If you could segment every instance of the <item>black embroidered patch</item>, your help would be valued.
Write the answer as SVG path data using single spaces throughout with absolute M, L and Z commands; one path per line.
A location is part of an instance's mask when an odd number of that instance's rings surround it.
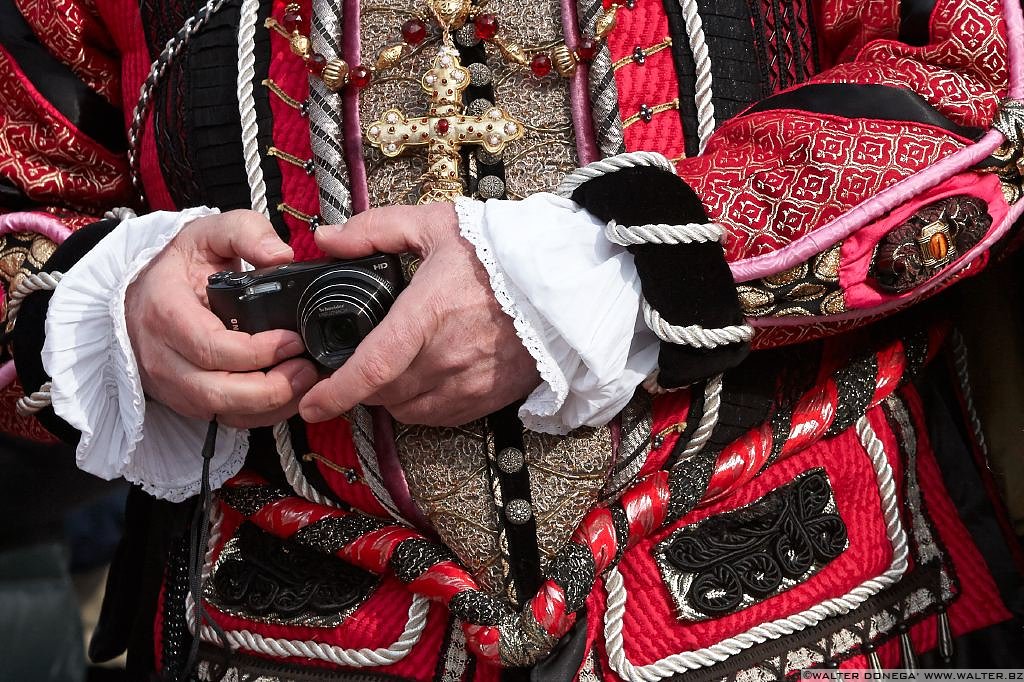
M 694 525 L 679 529 L 656 547 L 654 556 L 682 620 L 697 621 L 718 617 L 741 610 L 805 581 L 842 553 L 849 545 L 846 527 L 836 510 L 834 495 L 824 468 L 815 468 L 742 508 L 714 516 Z
M 369 595 L 379 580 L 376 576 L 335 556 L 323 554 L 280 539 L 247 522 L 241 525 L 235 535 L 225 546 L 214 568 L 207 592 L 207 600 L 222 611 L 250 619 L 279 624 L 335 627 L 351 614 Z

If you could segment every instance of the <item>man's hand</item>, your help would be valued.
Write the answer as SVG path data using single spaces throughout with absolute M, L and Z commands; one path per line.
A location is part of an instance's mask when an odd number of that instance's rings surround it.
M 207 308 L 206 277 L 216 271 L 239 268 L 239 257 L 259 267 L 287 263 L 293 257 L 292 249 L 279 239 L 269 222 L 262 215 L 249 211 L 233 211 L 196 220 L 184 228 L 128 288 L 126 298 L 127 326 L 146 394 L 184 415 L 208 420 L 215 414 L 223 424 L 245 428 L 272 424 L 295 414 L 300 396 L 316 382 L 317 372 L 309 360 L 291 359 L 305 350 L 298 333 L 276 329 L 253 335 L 227 330 L 222 321 Z M 259 370 L 273 366 L 266 374 Z
M 489 286 L 486 272 L 475 256 L 471 245 L 460 237 L 457 217 L 451 203 L 420 206 L 396 206 L 377 208 L 355 216 L 343 226 L 325 226 L 317 229 L 316 243 L 330 255 L 341 258 L 363 257 L 375 252 L 398 253 L 408 251 L 418 254 L 423 260 L 410 284 L 400 295 L 382 323 L 367 336 L 344 365 L 309 391 L 300 403 L 300 413 L 306 421 L 317 422 L 341 415 L 359 403 L 385 406 L 396 419 L 404 423 L 444 426 L 464 424 L 526 396 L 540 382 L 534 361 L 517 336 L 511 319 L 501 311 Z

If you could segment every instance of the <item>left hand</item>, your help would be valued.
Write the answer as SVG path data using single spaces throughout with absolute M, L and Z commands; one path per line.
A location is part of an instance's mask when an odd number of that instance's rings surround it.
M 516 334 L 512 319 L 500 309 L 489 286 L 487 273 L 475 256 L 472 245 L 460 236 L 457 216 L 451 203 L 417 206 L 391 206 L 372 209 L 353 217 L 344 226 L 321 226 L 316 233 L 316 242 L 327 254 L 340 258 L 365 257 L 375 252 L 396 253 L 410 251 L 422 257 L 422 263 L 381 324 L 364 339 L 350 359 L 334 373 L 314 386 L 300 402 L 300 413 L 307 422 L 319 422 L 341 415 L 360 403 L 383 406 L 401 423 L 451 427 L 477 419 L 528 395 L 541 381 L 534 361 Z

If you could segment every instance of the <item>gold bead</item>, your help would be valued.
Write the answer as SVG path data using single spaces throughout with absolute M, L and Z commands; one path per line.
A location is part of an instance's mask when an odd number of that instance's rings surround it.
M 595 37 L 599 40 L 606 38 L 614 28 L 616 23 L 616 16 L 618 9 L 618 5 L 613 5 L 601 15 L 597 20 L 595 26 Z
M 336 91 L 342 88 L 346 83 L 349 70 L 349 66 L 344 60 L 338 59 L 329 59 L 322 73 L 322 79 L 329 90 Z
M 385 71 L 397 65 L 401 59 L 406 46 L 404 43 L 397 43 L 383 49 L 378 55 L 375 65 L 376 71 Z
M 560 44 L 553 49 L 552 54 L 552 61 L 559 74 L 563 77 L 570 77 L 577 71 L 577 59 L 571 50 L 568 49 L 566 45 Z
M 430 5 L 431 9 L 437 17 L 440 23 L 444 26 L 455 28 L 461 27 L 465 22 L 469 14 L 472 7 L 472 0 L 431 0 Z
M 309 38 L 299 34 L 297 34 L 290 37 L 291 52 L 297 56 L 305 58 L 310 52 L 311 43 Z
M 530 60 L 526 52 L 520 45 L 513 43 L 508 43 L 496 37 L 491 41 L 497 46 L 504 57 L 508 61 L 522 65 L 526 65 Z

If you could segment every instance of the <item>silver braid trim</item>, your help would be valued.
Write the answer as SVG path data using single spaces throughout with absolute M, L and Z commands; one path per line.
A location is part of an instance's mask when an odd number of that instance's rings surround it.
M 982 426 L 975 407 L 970 380 L 967 348 L 963 336 L 959 330 L 954 328 L 951 335 L 952 349 L 954 357 L 954 364 L 964 401 L 965 407 L 977 445 L 985 460 L 987 467 L 989 460 L 989 453 Z
M 260 0 L 244 0 L 241 6 L 238 31 L 237 51 L 239 67 L 236 92 L 242 130 L 242 142 L 244 162 L 250 193 L 252 210 L 262 214 L 269 219 L 266 195 L 266 188 L 258 143 L 259 130 L 255 108 L 253 81 L 255 77 L 255 38 Z
M 605 229 L 605 236 L 609 241 L 622 246 L 626 246 L 650 243 L 655 244 L 682 244 L 712 242 L 720 242 L 725 234 L 722 227 L 714 223 L 689 223 L 681 225 L 659 224 L 649 224 L 638 226 L 628 226 L 619 224 L 613 219 L 607 225 Z
M 341 125 L 343 120 L 342 99 L 340 94 L 331 92 L 321 80 L 311 77 L 308 104 L 311 149 L 313 154 L 314 168 L 319 189 L 320 216 L 327 224 L 339 224 L 345 222 L 352 214 L 348 172 L 342 141 L 343 136 Z M 313 49 L 328 59 L 341 58 L 342 16 L 341 3 L 330 0 L 314 0 L 310 35 Z
M 696 72 L 695 102 L 697 111 L 699 152 L 702 152 L 715 128 L 715 116 L 712 98 L 712 81 L 711 62 L 704 35 L 702 21 L 698 9 L 697 0 L 678 0 L 684 21 L 690 49 L 695 63 Z
M 43 272 L 27 275 L 20 279 L 14 289 L 10 294 L 8 302 L 7 317 L 8 328 L 13 328 L 20 308 L 27 296 L 34 292 L 47 290 L 51 291 L 55 289 L 63 277 L 62 273 L 58 271 L 49 273 Z
M 16 410 L 19 415 L 26 417 L 33 415 L 51 405 L 51 382 L 48 381 L 41 385 L 39 390 L 34 392 L 29 395 L 20 397 L 16 404 Z
M 171 63 L 175 61 L 192 37 L 208 23 L 212 16 L 224 6 L 227 0 L 210 0 L 194 15 L 188 18 L 176 34 L 168 40 L 157 59 L 152 64 L 148 74 L 140 89 L 139 98 L 134 108 L 128 139 L 128 158 L 132 183 L 140 201 L 144 200 L 139 172 L 139 145 L 142 131 L 148 112 L 154 90 L 164 77 Z
M 670 343 L 708 349 L 735 343 L 746 343 L 754 336 L 754 329 L 749 324 L 733 325 L 720 328 L 706 328 L 696 324 L 683 326 L 673 325 L 665 321 L 657 311 L 644 299 L 642 305 L 644 318 L 646 323 L 659 339 Z
M 671 162 L 659 152 L 639 151 L 621 154 L 596 161 L 577 169 L 565 177 L 555 190 L 555 194 L 568 199 L 576 189 L 587 181 L 625 168 L 643 166 L 652 166 L 675 174 L 675 169 Z
M 302 470 L 301 463 L 296 455 L 293 447 L 288 423 L 284 421 L 276 424 L 272 429 L 281 466 L 289 485 L 296 494 L 309 501 L 319 504 L 332 507 L 338 507 L 338 505 L 324 496 L 311 485 L 305 477 Z
M 638 666 L 629 661 L 624 649 L 622 632 L 627 600 L 627 590 L 622 576 L 616 567 L 605 574 L 607 605 L 604 620 L 604 630 L 609 662 L 612 669 L 628 682 L 654 682 L 691 670 L 711 666 L 755 645 L 786 636 L 813 626 L 828 618 L 851 612 L 871 597 L 900 579 L 908 567 L 908 546 L 906 533 L 901 523 L 893 473 L 881 441 L 874 432 L 866 416 L 862 416 L 856 423 L 856 431 L 874 469 L 881 500 L 881 508 L 887 535 L 893 550 L 892 560 L 887 570 L 877 577 L 866 580 L 841 597 L 831 598 L 799 613 L 755 626 L 745 632 L 705 648 L 673 654 L 650 664 Z

